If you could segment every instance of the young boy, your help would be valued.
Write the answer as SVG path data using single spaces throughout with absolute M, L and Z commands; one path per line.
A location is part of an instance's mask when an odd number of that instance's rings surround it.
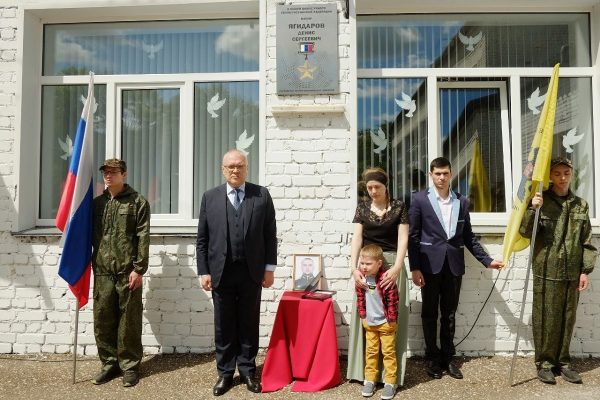
M 371 244 L 362 248 L 359 255 L 359 268 L 364 276 L 369 289 L 356 288 L 357 296 L 357 307 L 360 318 L 365 331 L 366 342 L 365 361 L 365 379 L 362 394 L 365 398 L 374 395 L 375 383 L 380 371 L 378 370 L 380 349 L 383 356 L 383 364 L 385 372 L 384 383 L 385 383 L 381 399 L 392 399 L 396 391 L 397 368 L 396 355 L 396 326 L 399 299 L 397 287 L 382 289 L 381 284 L 383 273 L 383 266 L 385 261 L 382 249 L 378 245 Z

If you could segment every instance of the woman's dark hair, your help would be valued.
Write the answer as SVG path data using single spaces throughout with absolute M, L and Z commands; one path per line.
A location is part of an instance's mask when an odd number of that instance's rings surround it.
M 374 168 L 369 168 L 363 171 L 362 176 L 363 181 L 365 184 L 369 181 L 375 181 L 379 182 L 385 186 L 386 190 L 386 211 L 389 206 L 391 201 L 388 186 L 389 177 L 386 171 L 379 167 L 372 167 Z M 368 189 L 367 192 L 368 195 Z

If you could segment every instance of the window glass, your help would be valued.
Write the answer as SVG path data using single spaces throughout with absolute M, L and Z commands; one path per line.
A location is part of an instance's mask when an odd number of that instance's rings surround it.
M 256 20 L 222 20 L 218 21 L 160 21 L 45 25 L 43 75 L 86 75 L 90 70 L 99 75 L 112 74 L 153 74 L 252 71 L 258 70 L 258 24 Z
M 87 85 L 70 85 L 42 86 L 42 105 L 41 142 L 40 152 L 41 156 L 40 166 L 39 219 L 55 219 L 72 153 L 76 131 L 81 116 L 88 87 Z M 94 117 L 94 155 L 96 160 L 104 160 L 106 136 L 106 85 L 94 85 L 94 92 L 95 100 L 98 105 Z M 95 195 L 103 191 L 102 177 L 97 169 L 94 177 L 95 183 Z
M 178 89 L 130 89 L 122 91 L 122 106 L 121 115 L 122 137 L 122 157 L 127 162 L 128 170 L 127 182 L 139 192 L 146 197 L 151 206 L 152 213 L 168 214 L 178 212 L 179 175 L 180 94 Z
M 393 197 L 409 202 L 411 191 L 427 187 L 427 114 L 426 81 L 420 78 L 415 79 L 358 79 L 358 168 L 359 178 L 364 169 L 377 166 L 386 170 L 390 177 L 390 189 Z M 367 197 L 364 183 L 359 183 L 359 197 Z
M 224 182 L 221 168 L 223 155 L 229 150 L 235 148 L 246 153 L 248 160 L 248 175 L 247 180 L 251 182 L 258 182 L 259 154 L 259 115 L 258 82 L 211 82 L 211 83 L 195 83 L 194 129 L 194 216 L 198 216 L 202 195 L 205 191 Z
M 594 163 L 593 142 L 591 78 L 578 78 L 560 77 L 558 84 L 558 96 L 555 121 L 553 144 L 553 156 L 564 156 L 572 160 L 574 168 L 574 174 L 571 184 L 573 192 L 587 201 L 590 207 L 590 216 L 595 217 Z M 548 89 L 549 77 L 541 78 L 521 78 L 521 127 L 522 159 L 526 161 Z
M 452 189 L 468 197 L 470 201 L 470 210 L 476 212 L 506 212 L 503 140 L 501 113 L 501 93 L 499 88 L 480 88 L 458 87 L 439 89 L 440 109 L 440 130 L 442 138 L 442 155 L 451 161 L 453 175 L 451 185 Z M 468 85 L 467 82 L 459 85 Z
M 590 67 L 589 16 L 583 13 L 563 14 L 470 14 L 414 15 L 358 16 L 358 68 L 428 68 L 519 67 L 550 67 L 560 62 L 562 67 Z

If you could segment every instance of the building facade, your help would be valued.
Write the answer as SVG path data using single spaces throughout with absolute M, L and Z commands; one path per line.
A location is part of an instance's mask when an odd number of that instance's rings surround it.
M 514 190 L 518 186 L 554 64 L 562 63 L 553 152 L 571 157 L 577 170 L 572 188 L 589 202 L 597 246 L 600 229 L 597 163 L 600 123 L 600 1 L 596 0 L 557 1 L 465 0 L 446 5 L 431 0 L 394 2 L 383 0 L 297 0 L 285 4 L 335 4 L 337 11 L 337 49 L 339 65 L 339 94 L 277 95 L 277 0 L 158 0 L 147 6 L 133 0 L 5 0 L 0 3 L 0 277 L 0 353 L 70 352 L 76 305 L 64 281 L 58 277 L 59 235 L 53 224 L 90 70 L 95 73 L 95 158 L 122 157 L 129 165 L 128 182 L 148 198 L 153 212 L 150 267 L 144 281 L 144 348 L 147 353 L 208 352 L 214 348 L 211 294 L 201 290 L 196 274 L 195 233 L 202 192 L 222 182 L 220 167 L 222 153 L 235 147 L 248 153 L 250 180 L 268 187 L 276 205 L 280 260 L 273 288 L 263 291 L 260 345 L 266 348 L 280 296 L 292 287 L 294 254 L 319 254 L 322 258 L 324 287 L 336 290 L 335 305 L 338 340 L 343 353 L 348 348 L 348 327 L 354 290 L 350 277 L 351 220 L 362 192 L 359 176 L 364 167 L 381 166 L 390 172 L 393 197 L 409 199 L 411 191 L 427 185 L 428 160 L 443 155 L 451 159 L 455 176 L 451 187 L 471 197 L 474 229 L 489 252 L 498 259 Z M 491 290 L 475 329 L 456 350 L 472 355 L 509 353 L 513 349 L 526 274 L 527 252 L 517 254 L 511 267 L 498 273 L 483 269 L 469 253 L 457 318 L 457 340 L 467 333 Z M 582 294 L 571 352 L 578 355 L 600 356 L 600 302 L 596 299 L 600 278 L 592 274 L 590 290 Z M 409 352 L 423 354 L 419 289 L 410 288 Z M 91 304 L 80 313 L 79 353 L 95 354 Z M 530 330 L 522 329 L 521 352 L 533 349 Z M 525 324 L 531 320 L 531 287 L 525 307 Z M 474 191 L 474 176 L 485 176 L 486 186 Z M 100 174 L 96 176 L 96 192 L 103 190 Z M 484 167 L 474 168 L 478 156 Z

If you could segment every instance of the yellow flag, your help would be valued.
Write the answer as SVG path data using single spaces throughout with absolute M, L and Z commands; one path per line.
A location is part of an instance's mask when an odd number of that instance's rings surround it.
M 518 232 L 525 212 L 536 190 L 541 184 L 544 190 L 548 188 L 551 156 L 558 89 L 559 64 L 555 64 L 545 101 L 528 157 L 523 172 L 518 190 L 514 197 L 511 215 L 508 222 L 503 244 L 503 261 L 507 262 L 513 252 L 524 250 L 529 244 L 529 239 L 522 237 Z
M 491 212 L 491 194 L 489 184 L 488 176 L 484 166 L 480 148 L 480 141 L 477 132 L 472 144 L 472 155 L 470 164 L 469 179 L 469 196 L 472 206 L 472 210 L 475 212 Z

